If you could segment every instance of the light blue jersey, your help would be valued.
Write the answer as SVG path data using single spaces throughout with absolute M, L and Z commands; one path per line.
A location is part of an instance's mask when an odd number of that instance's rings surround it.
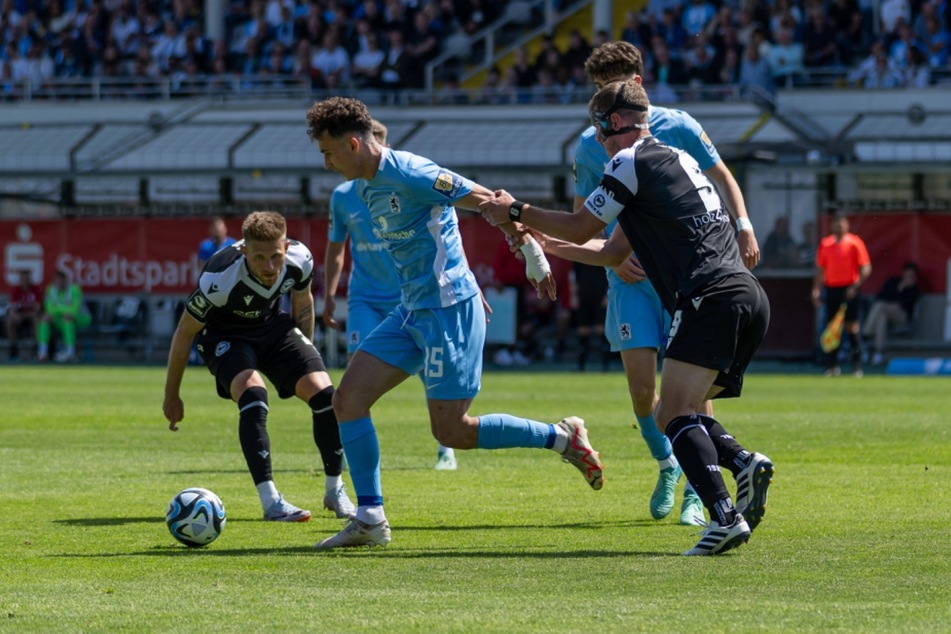
M 368 206 L 374 227 L 392 259 L 399 278 L 402 305 L 410 310 L 429 309 L 452 306 L 477 294 L 479 290 L 476 280 L 466 263 L 454 202 L 468 195 L 473 190 L 473 182 L 426 159 L 408 152 L 384 148 L 378 171 L 372 179 L 354 181 L 358 195 Z
M 355 181 L 348 181 L 335 188 L 330 199 L 330 223 L 328 229 L 329 242 L 342 243 L 350 238 L 351 271 L 348 285 L 347 346 L 349 355 L 354 354 L 361 343 L 386 317 L 399 303 L 401 298 L 399 278 L 392 260 L 373 225 L 367 206 L 357 193 Z
M 662 310 L 660 300 L 649 281 L 645 280 L 632 285 L 627 284 L 608 267 L 609 301 L 605 333 L 614 351 L 644 347 L 662 348 L 664 343 L 663 339 L 669 329 L 670 317 Z M 651 106 L 648 119 L 651 134 L 667 145 L 684 150 L 696 160 L 702 170 L 706 170 L 719 163 L 720 157 L 715 147 L 698 122 L 688 114 L 680 110 Z M 575 147 L 574 160 L 575 196 L 585 198 L 598 187 L 604 172 L 604 168 L 609 158 L 606 151 L 596 138 L 595 129 L 592 125 L 582 133 Z M 606 229 L 609 236 L 617 224 L 615 219 Z M 631 319 L 631 315 L 638 316 L 636 320 Z
M 330 224 L 328 230 L 328 238 L 330 242 L 342 243 L 350 238 L 351 270 L 348 287 L 349 303 L 358 302 L 385 307 L 389 312 L 400 300 L 400 282 L 392 260 L 379 237 L 377 229 L 373 226 L 367 206 L 357 193 L 355 181 L 348 181 L 335 188 L 330 199 Z

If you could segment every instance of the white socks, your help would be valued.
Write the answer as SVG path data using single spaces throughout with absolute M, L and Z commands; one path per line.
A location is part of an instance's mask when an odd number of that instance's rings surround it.
M 341 475 L 333 476 L 327 475 L 325 481 L 325 491 L 328 493 L 333 493 L 343 486 L 343 480 Z
M 266 511 L 276 502 L 280 499 L 280 495 L 273 482 L 269 480 L 256 485 L 256 488 L 258 492 L 263 509 Z
M 375 525 L 386 520 L 382 505 L 377 505 L 373 506 L 359 506 L 356 515 L 358 520 L 369 525 Z
M 675 456 L 672 453 L 669 457 L 663 460 L 658 460 L 659 469 L 662 470 L 670 468 L 674 468 L 678 466 L 678 462 Z
M 570 437 L 566 431 L 559 425 L 553 425 L 556 435 L 552 449 L 554 451 L 560 454 L 564 453 L 568 447 Z

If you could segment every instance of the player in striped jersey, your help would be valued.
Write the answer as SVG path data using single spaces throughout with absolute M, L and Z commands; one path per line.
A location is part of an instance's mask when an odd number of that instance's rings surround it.
M 593 97 L 588 107 L 599 138 L 610 157 L 598 187 L 572 215 L 543 210 L 517 201 L 504 190 L 480 206 L 491 224 L 518 221 L 545 234 L 578 245 L 575 255 L 593 264 L 618 265 L 635 252 L 666 310 L 673 315 L 663 366 L 660 397 L 655 412 L 657 427 L 669 438 L 675 456 L 712 518 L 700 541 L 686 555 L 712 555 L 744 544 L 765 513 L 767 491 L 773 472 L 772 462 L 764 455 L 749 452 L 713 418 L 703 413 L 705 399 L 739 397 L 747 366 L 766 332 L 770 305 L 760 285 L 743 263 L 729 216 L 715 186 L 689 154 L 658 142 L 650 133 L 648 96 L 639 82 L 631 79 L 607 85 Z M 736 508 L 720 473 L 721 466 L 731 470 L 738 481 Z M 606 240 L 591 240 L 616 219 L 621 227 Z
M 163 410 L 171 431 L 176 431 L 185 414 L 180 388 L 193 339 L 209 372 L 215 376 L 218 395 L 236 401 L 239 411 L 239 441 L 262 504 L 265 521 L 307 522 L 312 514 L 285 501 L 273 482 L 269 436 L 267 432 L 268 394 L 262 375 L 272 382 L 281 398 L 298 397 L 311 407 L 314 439 L 321 455 L 325 474 L 324 506 L 340 517 L 349 517 L 355 510 L 345 491 L 341 475 L 343 455 L 337 423 L 332 407 L 334 389 L 321 357 L 313 344 L 315 316 L 311 285 L 314 267 L 311 252 L 302 243 L 287 239 L 285 218 L 275 212 L 257 211 L 249 215 L 242 225 L 243 240 L 214 254 L 203 269 L 197 287 L 186 301 L 186 308 L 174 334 L 169 354 Z M 291 315 L 280 311 L 281 298 L 290 293 Z

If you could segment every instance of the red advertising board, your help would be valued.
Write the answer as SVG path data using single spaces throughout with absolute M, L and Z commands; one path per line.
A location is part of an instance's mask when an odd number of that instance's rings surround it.
M 186 294 L 196 285 L 198 270 L 196 256 L 199 243 L 208 235 L 209 218 L 124 218 L 120 219 L 83 219 L 0 221 L 0 250 L 3 260 L 0 294 L 9 293 L 10 285 L 17 283 L 19 269 L 31 270 L 34 280 L 48 283 L 57 268 L 66 268 L 87 293 L 131 293 Z M 944 293 L 947 286 L 947 262 L 951 255 L 951 214 L 889 213 L 851 216 L 852 231 L 862 237 L 868 246 L 873 265 L 873 274 L 866 286 L 866 292 L 875 292 L 886 278 L 899 272 L 902 264 L 910 260 L 919 263 L 926 292 Z M 491 265 L 502 234 L 476 216 L 466 215 L 459 221 L 470 264 L 482 282 L 491 276 Z M 327 229 L 326 218 L 289 218 L 288 236 L 302 241 L 311 249 L 318 264 L 323 262 Z M 241 218 L 227 220 L 230 235 L 239 236 Z
M 67 270 L 86 293 L 118 293 L 187 294 L 196 284 L 199 271 L 196 258 L 199 243 L 208 236 L 209 218 L 126 218 L 122 219 L 81 219 L 0 221 L 0 252 L 3 258 L 3 275 L 0 281 L 0 294 L 6 294 L 19 280 L 19 270 L 30 270 L 35 282 L 49 283 L 54 271 L 61 268 Z M 476 216 L 459 220 L 470 263 L 480 278 L 489 271 L 501 233 Z M 327 231 L 327 218 L 289 218 L 288 235 L 305 243 L 312 251 L 318 266 L 323 262 Z M 227 220 L 230 235 L 240 237 L 241 218 Z

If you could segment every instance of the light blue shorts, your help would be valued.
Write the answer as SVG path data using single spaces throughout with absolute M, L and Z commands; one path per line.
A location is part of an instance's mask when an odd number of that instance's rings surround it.
M 484 340 L 486 326 L 484 309 L 479 294 L 448 308 L 408 310 L 401 305 L 389 314 L 384 321 L 365 338 L 358 349 L 410 374 L 421 373 L 428 399 L 449 400 L 474 398 L 480 390 Z
M 398 301 L 385 304 L 371 304 L 357 301 L 349 303 L 347 315 L 347 347 L 348 355 L 354 355 L 360 343 L 368 337 L 372 330 L 376 328 L 399 303 Z
M 613 352 L 639 348 L 663 349 L 671 321 L 670 315 L 665 311 L 655 290 L 649 282 L 645 281 L 634 284 L 621 283 L 611 286 L 608 291 L 608 305 L 605 326 L 605 334 Z

